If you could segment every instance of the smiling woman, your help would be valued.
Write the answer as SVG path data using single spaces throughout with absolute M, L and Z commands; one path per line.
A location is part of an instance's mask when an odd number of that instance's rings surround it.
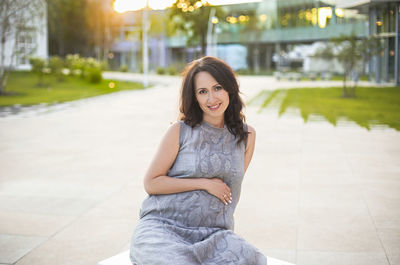
M 244 105 L 240 97 L 239 85 L 231 68 L 224 62 L 214 57 L 204 57 L 189 64 L 185 70 L 181 90 L 179 121 L 171 125 L 160 144 L 157 152 L 144 178 L 144 187 L 148 195 L 142 204 L 139 221 L 132 235 L 130 254 L 132 264 L 147 265 L 174 264 L 209 265 L 222 264 L 251 265 L 267 265 L 266 257 L 255 247 L 234 232 L 234 213 L 239 200 L 243 178 L 252 156 L 255 144 L 255 130 L 245 123 L 245 118 L 242 111 Z

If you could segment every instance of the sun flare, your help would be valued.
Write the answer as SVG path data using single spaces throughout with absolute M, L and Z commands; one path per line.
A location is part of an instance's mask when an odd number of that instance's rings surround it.
M 132 11 L 139 10 L 144 8 L 146 4 L 146 0 L 137 1 L 129 0 L 115 0 L 114 3 L 114 10 L 120 13 L 128 11 Z M 148 4 L 151 9 L 160 10 L 165 9 L 172 6 L 172 4 L 177 0 L 148 0 Z M 250 2 L 261 2 L 261 0 L 208 0 L 208 2 L 212 5 L 226 5 L 243 3 Z
M 122 13 L 122 12 L 139 10 L 145 7 L 146 3 L 146 0 L 139 1 L 125 0 L 115 0 L 114 3 L 114 9 L 118 12 Z M 151 9 L 159 10 L 167 8 L 171 6 L 176 1 L 170 0 L 148 0 L 148 4 Z

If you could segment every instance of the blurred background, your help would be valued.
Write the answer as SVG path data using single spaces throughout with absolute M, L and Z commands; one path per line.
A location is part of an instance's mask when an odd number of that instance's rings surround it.
M 399 47 L 398 41 L 399 5 L 398 1 L 352 0 L 315 0 L 199 1 L 191 0 L 161 1 L 149 0 L 145 9 L 146 1 L 108 0 L 49 0 L 47 1 L 35 1 L 36 7 L 29 7 L 32 17 L 24 20 L 28 23 L 14 36 L 18 36 L 16 41 L 10 35 L 3 44 L 4 65 L 19 69 L 30 69 L 29 57 L 40 57 L 44 59 L 54 56 L 59 56 L 63 58 L 69 54 L 78 54 L 82 57 L 91 57 L 105 64 L 106 69 L 116 71 L 142 72 L 175 74 L 181 71 L 185 64 L 204 55 L 215 55 L 226 61 L 241 74 L 270 75 L 275 71 L 290 71 L 320 75 L 334 76 L 343 74 L 346 69 L 333 58 L 329 59 L 315 56 L 323 44 L 333 39 L 343 36 L 352 36 L 358 40 L 365 40 L 371 37 L 378 38 L 380 48 L 371 56 L 361 61 L 359 68 L 359 78 L 381 82 L 399 83 L 398 73 Z M 8 8 L 3 4 L 2 10 Z

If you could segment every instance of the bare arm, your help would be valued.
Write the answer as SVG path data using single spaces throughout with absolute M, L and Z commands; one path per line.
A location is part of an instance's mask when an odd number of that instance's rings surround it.
M 216 179 L 196 178 L 191 179 L 189 178 L 176 178 L 167 176 L 166 174 L 173 164 L 176 158 L 180 148 L 179 143 L 180 124 L 178 122 L 171 125 L 161 142 L 155 156 L 150 165 L 146 173 L 144 180 L 144 186 L 147 193 L 151 195 L 160 194 L 170 194 L 196 190 L 204 190 L 217 197 L 226 204 L 229 200 L 230 188 L 220 180 Z M 224 193 L 228 197 L 223 197 Z
M 255 148 L 256 132 L 254 128 L 248 125 L 248 132 L 249 130 L 247 146 L 245 151 L 244 164 L 244 169 L 246 173 L 246 171 L 251 161 L 254 151 Z
M 244 172 L 246 172 L 248 167 L 250 163 L 254 152 L 255 146 L 256 132 L 254 128 L 248 125 L 248 131 L 249 131 L 246 150 L 245 149 L 244 166 Z M 240 198 L 240 194 L 238 199 L 239 200 Z

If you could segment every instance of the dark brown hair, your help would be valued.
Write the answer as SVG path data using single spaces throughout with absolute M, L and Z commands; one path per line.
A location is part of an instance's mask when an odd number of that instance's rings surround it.
M 230 133 L 232 133 L 238 140 L 238 144 L 243 140 L 247 141 L 248 133 L 244 131 L 245 115 L 241 112 L 244 105 L 239 95 L 239 86 L 234 73 L 230 66 L 218 58 L 207 56 L 189 63 L 183 73 L 183 78 L 181 90 L 180 105 L 180 120 L 193 127 L 202 122 L 203 118 L 203 112 L 196 99 L 194 79 L 197 73 L 202 72 L 207 72 L 212 75 L 215 80 L 229 93 L 229 104 L 224 114 L 224 121 Z

